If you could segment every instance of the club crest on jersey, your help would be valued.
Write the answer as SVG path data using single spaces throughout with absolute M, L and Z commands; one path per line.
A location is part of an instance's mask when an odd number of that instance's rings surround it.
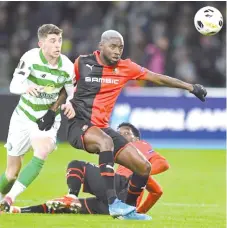
M 113 73 L 118 74 L 119 72 L 120 71 L 116 68 L 114 68 L 113 71 Z
M 62 84 L 63 83 L 65 82 L 66 78 L 64 76 L 60 76 L 57 78 L 57 82 Z

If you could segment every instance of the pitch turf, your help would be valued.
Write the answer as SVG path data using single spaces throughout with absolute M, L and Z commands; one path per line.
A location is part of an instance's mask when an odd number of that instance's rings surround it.
M 123 228 L 127 227 L 134 228 L 145 228 L 149 227 L 160 228 L 222 228 L 226 227 L 225 212 L 225 205 L 226 201 L 225 194 L 226 190 L 225 179 L 225 172 L 226 156 L 224 150 L 166 150 L 157 150 L 167 158 L 171 166 L 170 170 L 156 177 L 162 186 L 164 191 L 163 196 L 149 213 L 153 217 L 152 221 L 145 222 L 135 221 L 124 221 L 114 220 L 109 216 L 81 215 L 57 215 L 3 214 L 0 215 L 0 228 L 76 228 L 80 227 L 109 228 Z M 65 182 L 65 170 L 68 162 L 73 159 L 86 160 L 97 163 L 97 156 L 74 150 L 72 147 L 66 144 L 61 144 L 55 152 L 50 155 L 40 176 L 35 181 L 17 200 L 16 205 L 26 205 L 40 203 L 44 202 L 48 199 L 60 196 L 66 193 L 67 189 Z M 5 156 L 5 150 L 0 143 L 0 173 L 4 170 L 6 161 Z M 25 163 L 31 158 L 32 154 L 28 153 L 25 158 Z

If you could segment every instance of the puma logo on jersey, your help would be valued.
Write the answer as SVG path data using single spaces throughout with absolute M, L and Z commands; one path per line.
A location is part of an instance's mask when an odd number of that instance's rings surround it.
M 90 68 L 91 72 L 94 65 L 92 65 L 86 64 L 87 67 Z
M 85 77 L 85 81 L 88 82 L 96 82 L 100 83 L 113 84 L 119 84 L 120 80 L 119 82 L 119 79 L 105 78 L 91 77 Z
M 44 122 L 44 119 L 42 118 L 39 120 L 42 122 Z

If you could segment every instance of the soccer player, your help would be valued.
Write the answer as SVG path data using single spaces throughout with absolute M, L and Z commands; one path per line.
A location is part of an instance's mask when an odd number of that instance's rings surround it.
M 71 101 L 75 109 L 76 114 L 75 118 L 69 120 L 68 136 L 68 140 L 73 147 L 78 149 L 82 149 L 90 153 L 95 153 L 99 154 L 99 163 L 101 175 L 105 182 L 110 214 L 112 216 L 126 215 L 135 211 L 134 207 L 128 205 L 135 201 L 135 192 L 141 192 L 147 182 L 151 169 L 151 165 L 136 149 L 132 144 L 128 144 L 126 139 L 108 126 L 111 113 L 118 96 L 125 85 L 129 80 L 146 80 L 150 81 L 154 84 L 170 87 L 180 88 L 187 90 L 196 96 L 202 101 L 205 101 L 205 97 L 207 93 L 203 86 L 197 84 L 193 85 L 174 78 L 152 72 L 136 64 L 129 59 L 123 60 L 121 58 L 124 46 L 124 41 L 122 35 L 118 32 L 114 30 L 108 30 L 102 34 L 99 46 L 99 50 L 89 55 L 83 56 L 79 56 L 76 60 L 74 66 L 77 84 L 73 98 Z M 128 168 L 133 171 L 131 182 L 134 186 L 130 186 L 130 191 L 125 204 L 118 200 L 114 186 L 114 168 L 113 170 L 114 161 Z
M 10 92 L 16 94 L 21 95 L 20 100 L 11 117 L 7 141 L 5 146 L 7 149 L 7 166 L 6 170 L 0 177 L 0 195 L 3 199 L 0 203 L 0 211 L 8 211 L 11 204 L 15 201 L 16 197 L 24 191 L 34 180 L 39 174 L 47 157 L 56 147 L 56 137 L 61 121 L 61 117 L 59 108 L 62 102 L 62 97 L 59 95 L 61 90 L 64 97 L 64 89 L 69 97 L 73 95 L 73 82 L 74 76 L 73 64 L 66 56 L 61 54 L 62 38 L 62 30 L 55 25 L 51 24 L 45 24 L 38 28 L 38 44 L 40 48 L 35 48 L 28 51 L 22 56 L 17 67 L 14 72 L 10 87 Z M 34 156 L 24 169 L 20 172 L 23 156 L 31 146 L 34 151 Z M 75 113 L 69 102 L 64 108 L 66 114 L 68 118 L 74 117 Z
M 103 180 L 100 175 L 100 171 L 99 167 L 93 164 L 75 160 L 70 162 L 67 169 L 67 175 L 66 175 L 69 194 L 61 198 L 50 200 L 43 204 L 34 206 L 20 208 L 18 207 L 11 207 L 11 213 L 69 213 L 92 214 L 109 214 L 108 208 L 108 204 L 106 196 L 104 193 L 105 187 Z M 137 212 L 141 213 L 145 213 L 155 204 L 162 194 L 162 189 L 159 184 L 155 181 L 151 175 L 158 174 L 165 171 L 169 168 L 169 165 L 165 158 L 153 150 L 150 144 L 140 139 L 140 132 L 135 126 L 129 123 L 121 123 L 118 128 L 118 132 L 125 137 L 128 142 L 132 142 L 135 147 L 140 150 L 152 165 L 152 171 L 145 188 L 150 192 L 142 204 L 141 201 L 144 190 L 134 205 L 137 205 Z M 132 171 L 123 166 L 119 165 L 116 171 L 115 180 L 115 184 L 118 197 L 124 201 L 126 200 L 128 192 L 128 185 L 131 179 Z M 79 198 L 78 202 L 77 197 L 80 191 L 82 183 L 83 186 L 82 190 L 95 196 L 96 197 L 84 198 Z

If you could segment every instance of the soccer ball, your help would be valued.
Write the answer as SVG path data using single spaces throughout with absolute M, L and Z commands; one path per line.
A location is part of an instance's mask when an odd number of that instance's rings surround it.
M 223 19 L 222 15 L 219 10 L 218 10 L 215 8 L 210 6 L 206 6 L 197 11 L 194 18 L 194 24 L 197 30 L 197 31 L 206 36 L 210 36 L 214 35 L 220 31 L 223 25 Z

